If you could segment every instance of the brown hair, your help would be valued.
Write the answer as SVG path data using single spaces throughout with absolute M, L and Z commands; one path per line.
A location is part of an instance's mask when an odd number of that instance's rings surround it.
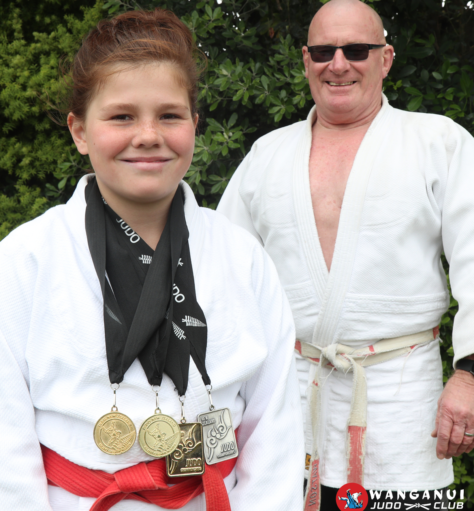
M 85 38 L 73 61 L 69 80 L 68 110 L 81 120 L 85 119 L 86 111 L 95 92 L 107 77 L 117 71 L 117 64 L 124 64 L 127 69 L 153 62 L 169 62 L 180 68 L 183 80 L 182 85 L 187 88 L 193 117 L 197 110 L 198 78 L 205 66 L 205 56 L 196 47 L 189 29 L 175 14 L 170 11 L 157 8 L 153 11 L 130 11 L 108 20 L 102 20 Z

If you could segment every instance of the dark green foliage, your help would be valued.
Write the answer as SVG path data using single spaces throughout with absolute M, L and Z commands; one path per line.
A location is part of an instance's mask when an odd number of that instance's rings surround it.
M 51 0 L 29 5 L 12 0 L 0 9 L 2 16 L 0 36 L 0 102 L 3 113 L 0 147 L 1 188 L 0 211 L 4 210 L 5 196 L 10 197 L 25 220 L 41 211 L 40 202 L 45 207 L 66 199 L 73 189 L 74 179 L 88 163 L 76 155 L 66 130 L 58 129 L 45 114 L 49 103 L 54 103 L 59 87 L 57 68 L 61 54 L 71 55 L 78 46 L 83 35 L 102 17 L 133 8 L 167 7 L 173 10 L 190 26 L 202 48 L 209 57 L 208 70 L 202 82 L 200 102 L 201 116 L 194 160 L 187 179 L 203 203 L 214 207 L 234 170 L 255 139 L 268 131 L 304 118 L 312 103 L 301 60 L 301 48 L 306 41 L 307 29 L 312 16 L 323 3 L 318 1 L 280 0 L 265 2 L 254 0 L 226 0 L 220 5 L 213 1 L 181 0 L 144 0 L 83 2 L 84 8 L 78 8 L 75 2 L 66 3 Z M 472 109 L 474 94 L 473 66 L 474 16 L 468 0 L 450 0 L 444 8 L 439 0 L 368 0 L 382 16 L 388 32 L 388 41 L 395 46 L 396 56 L 393 68 L 385 84 L 385 91 L 394 106 L 406 109 L 433 112 L 449 115 L 472 132 L 474 119 Z M 40 191 L 34 209 L 21 209 L 16 187 L 19 183 Z M 19 222 L 7 212 L 0 217 L 0 238 Z
M 96 0 L 69 1 L 59 0 L 5 0 L 0 7 L 0 203 L 0 239 L 16 226 L 69 197 L 77 180 L 89 163 L 75 151 L 67 130 L 54 124 L 45 112 L 52 113 L 61 86 L 57 76 L 60 55 L 72 55 L 89 29 L 101 18 L 134 8 L 166 7 L 178 14 L 193 31 L 201 48 L 209 57 L 208 71 L 202 79 L 200 98 L 200 121 L 194 160 L 186 178 L 203 204 L 215 207 L 233 172 L 256 138 L 276 128 L 305 118 L 312 104 L 301 58 L 301 48 L 306 42 L 307 30 L 312 17 L 325 1 L 311 0 L 225 0 L 220 4 L 212 0 Z M 387 41 L 394 45 L 396 53 L 394 65 L 385 83 L 385 92 L 394 106 L 404 109 L 448 115 L 474 133 L 474 11 L 469 0 L 433 0 L 367 0 L 381 15 L 388 33 Z M 465 455 L 455 461 L 456 487 L 465 489 L 469 500 L 467 507 L 474 507 L 474 457 Z M 454 299 L 442 322 L 442 351 L 446 379 L 451 371 L 452 351 L 450 347 L 452 324 L 457 305 Z
M 4 2 L 0 8 L 0 170 L 0 239 L 4 237 L 12 228 L 41 213 L 53 203 L 48 185 L 57 187 L 55 173 L 61 175 L 62 169 L 59 165 L 68 158 L 73 146 L 68 131 L 55 125 L 45 113 L 51 109 L 50 103 L 55 103 L 60 85 L 58 70 L 59 59 L 63 55 L 73 55 L 85 33 L 104 16 L 101 3 L 94 7 L 92 1 L 81 2 L 86 8 L 79 8 L 77 2 L 44 1 L 38 3 L 30 0 L 25 2 L 16 1 Z M 68 198 L 60 195 L 53 198 L 62 200 Z

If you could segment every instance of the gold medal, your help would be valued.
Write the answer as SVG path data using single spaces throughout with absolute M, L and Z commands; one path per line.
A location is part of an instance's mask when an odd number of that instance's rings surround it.
M 94 439 L 96 444 L 100 450 L 107 454 L 114 455 L 122 454 L 128 451 L 133 445 L 136 439 L 136 430 L 134 425 L 130 418 L 123 414 L 117 411 L 113 411 L 101 417 L 97 422 L 94 428 Z
M 172 417 L 159 413 L 156 413 L 147 419 L 142 425 L 139 432 L 139 443 L 144 452 L 156 458 L 162 458 L 172 453 L 178 445 L 180 440 L 180 430 L 178 424 Z
M 181 435 L 179 443 L 175 451 L 167 457 L 167 474 L 171 477 L 180 477 L 194 475 L 202 475 L 205 470 L 205 465 L 203 451 L 203 445 L 202 441 L 203 429 L 201 423 L 183 423 L 179 426 Z

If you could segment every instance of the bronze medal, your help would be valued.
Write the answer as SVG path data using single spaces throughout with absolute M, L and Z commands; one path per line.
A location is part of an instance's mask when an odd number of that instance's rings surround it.
M 115 411 L 103 415 L 94 426 L 94 440 L 98 448 L 106 454 L 117 455 L 127 452 L 133 445 L 136 439 L 136 430 L 134 425 L 130 418 L 123 414 Z
M 180 477 L 194 475 L 202 475 L 205 470 L 205 463 L 203 453 L 203 449 L 202 436 L 203 432 L 201 423 L 183 423 L 179 425 L 181 432 L 181 436 L 179 444 L 176 449 L 166 458 L 167 464 L 167 474 L 171 477 Z
M 160 413 L 156 413 L 145 421 L 142 425 L 139 432 L 139 443 L 144 452 L 156 458 L 162 458 L 172 453 L 178 446 L 180 439 L 180 430 L 176 421 L 171 417 Z

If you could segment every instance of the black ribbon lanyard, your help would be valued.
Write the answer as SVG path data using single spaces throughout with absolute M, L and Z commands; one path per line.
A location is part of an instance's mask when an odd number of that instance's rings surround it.
M 207 329 L 205 316 L 197 301 L 188 239 L 189 235 L 184 214 L 184 194 L 179 187 L 171 204 L 166 225 L 155 252 L 103 201 L 96 180 L 92 179 L 88 184 L 85 191 L 87 205 L 85 217 L 86 232 L 91 255 L 100 284 L 104 302 L 104 327 L 110 384 L 120 384 L 134 360 L 138 357 L 150 384 L 160 386 L 164 372 L 171 378 L 180 396 L 185 395 L 188 383 L 189 359 L 191 355 L 206 386 L 211 384 L 205 365 L 207 342 Z

